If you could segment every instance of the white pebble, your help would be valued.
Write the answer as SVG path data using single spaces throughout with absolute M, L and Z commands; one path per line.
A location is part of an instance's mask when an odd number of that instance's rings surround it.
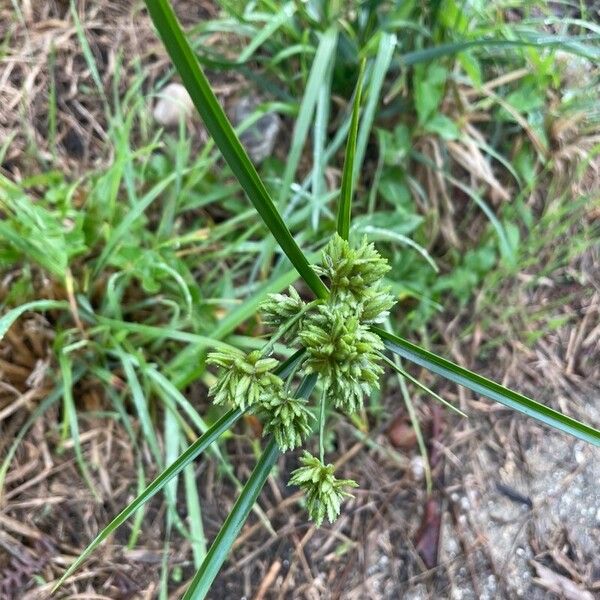
M 178 83 L 172 83 L 167 86 L 158 94 L 159 98 L 155 106 L 153 114 L 156 121 L 161 125 L 167 127 L 171 127 L 175 126 L 179 123 L 180 119 L 188 117 L 191 113 L 193 106 L 192 100 L 184 86 Z
M 416 456 L 411 459 L 410 466 L 412 474 L 415 480 L 421 481 L 424 477 L 425 470 L 423 460 L 421 456 Z

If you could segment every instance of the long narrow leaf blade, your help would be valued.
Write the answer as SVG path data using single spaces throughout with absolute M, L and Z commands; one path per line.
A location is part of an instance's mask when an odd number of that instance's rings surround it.
M 68 303 L 64 301 L 48 300 L 36 300 L 21 305 L 8 311 L 7 313 L 0 318 L 0 342 L 8 330 L 19 317 L 26 312 L 35 310 L 40 311 L 54 309 L 68 309 L 69 307 Z
M 338 212 L 337 231 L 340 236 L 347 241 L 349 237 L 352 205 L 354 164 L 355 158 L 359 119 L 363 77 L 365 62 L 363 61 L 361 65 L 356 88 L 353 106 L 350 129 L 347 142 L 341 186 L 340 203 Z
M 365 91 L 367 96 L 357 140 L 356 155 L 354 162 L 354 169 L 353 180 L 355 184 L 358 179 L 359 172 L 362 166 L 376 111 L 378 106 L 382 88 L 388 71 L 390 67 L 397 42 L 396 34 L 383 32 L 373 67 L 369 69 L 370 75 L 370 79 Z
M 318 298 L 325 298 L 329 291 L 311 267 L 306 257 L 296 243 L 233 129 L 202 71 L 168 0 L 146 0 L 146 4 L 151 17 L 180 76 L 207 128 L 231 169 L 261 217 L 293 265 Z
M 122 524 L 139 508 L 158 492 L 225 432 L 236 423 L 243 413 L 238 408 L 225 414 L 156 478 L 126 507 L 103 529 L 69 568 L 52 590 L 58 589 L 62 584 L 85 560 L 92 553 L 94 549 Z M 281 378 L 285 378 L 292 372 L 304 355 L 305 351 L 300 349 L 285 361 L 281 363 L 275 371 Z M 298 392 L 305 397 L 310 393 L 317 380 L 309 377 Z
M 337 30 L 332 27 L 322 34 L 308 79 L 292 135 L 291 146 L 287 159 L 286 166 L 282 179 L 281 190 L 278 201 L 279 208 L 283 209 L 285 200 L 288 196 L 301 156 L 306 140 L 319 95 L 319 90 L 325 78 L 330 65 L 333 60 L 338 37 Z
M 262 455 L 234 506 L 217 536 L 182 600 L 201 600 L 205 598 L 220 568 L 225 560 L 234 541 L 238 535 L 250 512 L 280 452 L 274 439 L 270 439 Z
M 595 445 L 600 446 L 600 431 L 591 426 L 580 422 L 540 403 L 484 377 L 459 366 L 406 340 L 377 327 L 372 327 L 373 331 L 379 335 L 389 350 L 407 360 L 425 368 L 473 391 L 553 427 Z
M 58 589 L 67 578 L 73 574 L 92 552 L 139 508 L 166 485 L 211 444 L 215 441 L 237 421 L 242 415 L 241 410 L 237 409 L 227 413 L 220 419 L 203 435 L 195 442 L 156 478 L 101 531 L 67 570 L 53 588 L 53 592 Z

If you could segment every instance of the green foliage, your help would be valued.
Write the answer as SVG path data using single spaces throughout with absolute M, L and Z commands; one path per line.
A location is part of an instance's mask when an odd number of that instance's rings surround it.
M 595 40 L 539 35 L 532 10 L 523 7 L 524 24 L 514 28 L 499 5 L 449 0 L 434 3 L 222 2 L 223 17 L 194 28 L 192 49 L 166 0 L 148 0 L 151 16 L 225 163 L 210 141 L 197 156 L 182 128 L 177 140 L 145 123 L 145 103 L 137 91 L 117 101 L 110 119 L 116 160 L 110 168 L 71 185 L 57 173 L 17 186 L 0 181 L 0 267 L 22 268 L 7 299 L 32 300 L 23 293 L 39 271 L 60 282 L 73 271 L 73 303 L 46 301 L 25 304 L 0 318 L 0 335 L 27 309 L 62 309 L 53 319 L 66 387 L 84 375 L 102 381 L 135 446 L 151 446 L 157 463 L 169 463 L 184 440 L 203 434 L 102 531 L 65 577 L 108 535 L 169 482 L 167 498 L 175 498 L 178 473 L 250 409 L 263 419 L 265 435 L 271 436 L 250 480 L 242 490 L 238 501 L 200 567 L 185 598 L 204 598 L 279 455 L 308 443 L 317 408 L 321 459 L 305 453 L 290 482 L 305 491 L 309 515 L 317 525 L 336 518 L 352 481 L 337 480 L 322 455 L 328 409 L 355 413 L 379 387 L 385 349 L 485 396 L 596 444 L 599 432 L 373 326 L 386 320 L 395 300 L 402 301 L 402 329 L 423 332 L 440 305 L 466 304 L 482 281 L 522 249 L 518 230 L 533 220 L 525 201 L 544 167 L 550 85 L 553 98 L 561 92 L 553 48 L 562 47 L 597 57 Z M 267 160 L 259 177 L 197 63 L 196 56 L 213 69 L 236 70 L 270 96 L 257 108 L 295 118 L 290 153 L 284 163 L 279 150 Z M 475 177 L 457 193 L 441 194 L 439 181 L 450 188 L 458 167 L 448 154 L 449 142 L 476 144 L 493 173 L 510 174 L 521 213 L 510 213 L 485 198 L 485 186 Z M 468 226 L 478 209 L 490 223 L 478 237 L 464 241 L 459 250 L 438 237 L 439 231 L 460 215 Z M 216 407 L 202 417 L 185 397 L 184 386 L 197 379 L 211 380 L 206 363 L 223 369 L 210 391 Z M 334 234 L 314 269 L 312 253 L 330 237 L 336 223 L 332 202 L 341 197 L 341 235 L 353 239 L 362 234 L 379 243 L 381 254 L 365 241 L 355 246 Z M 73 397 L 59 383 L 49 399 L 62 398 L 71 435 L 78 433 Z M 493 88 L 492 95 L 477 97 L 482 85 L 495 77 L 527 67 L 526 77 Z M 595 104 L 593 85 L 584 104 L 580 91 L 556 100 L 560 109 L 583 110 Z M 201 515 L 190 467 L 185 475 L 188 515 Z M 103 90 L 80 22 L 76 29 L 96 84 Z M 221 30 L 227 33 L 227 56 L 203 41 Z M 298 278 L 294 267 L 317 298 L 304 300 L 291 284 Z M 257 307 L 272 337 L 259 351 Z M 142 426 L 138 435 L 122 402 L 130 399 Z M 114 368 L 125 370 L 128 389 L 114 391 Z M 153 428 L 164 415 L 165 457 Z M 233 477 L 223 452 L 213 443 L 213 450 L 227 476 Z M 310 400 L 316 381 L 324 393 L 318 408 Z M 542 151 L 523 136 L 522 124 L 541 141 Z M 130 133 L 137 119 L 154 137 Z M 82 318 L 84 333 L 72 326 L 73 310 Z M 469 119 L 484 110 L 493 117 L 487 122 Z M 293 353 L 281 366 L 271 353 Z M 362 60 L 366 63 L 364 81 L 355 88 Z M 12 446 L 0 472 L 3 478 L 16 446 Z M 410 374 L 396 365 L 398 374 L 417 385 Z M 435 162 L 425 151 L 433 147 L 440 153 Z M 235 408 L 218 420 L 222 405 Z M 295 397 L 288 391 L 302 375 Z M 463 85 L 472 85 L 463 104 Z M 312 130 L 312 154 L 305 149 Z M 236 39 L 241 51 L 232 61 Z M 44 401 L 35 416 L 52 403 Z
M 418 117 L 418 121 L 420 125 L 425 125 L 428 121 L 436 112 L 444 95 L 444 90 L 447 77 L 447 70 L 443 65 L 434 62 L 428 65 L 419 64 L 415 67 L 414 74 L 414 96 L 415 106 Z
M 339 480 L 334 475 L 334 467 L 331 463 L 326 465 L 321 461 L 306 451 L 300 459 L 302 466 L 292 472 L 292 476 L 287 485 L 295 485 L 301 488 L 306 497 L 306 503 L 309 516 L 319 528 L 326 517 L 332 524 L 339 516 L 341 503 L 344 499 L 352 496 L 346 489 L 357 486 L 356 482 L 349 480 Z

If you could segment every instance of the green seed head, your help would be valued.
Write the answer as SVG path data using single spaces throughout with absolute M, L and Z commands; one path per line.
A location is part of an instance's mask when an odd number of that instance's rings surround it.
M 350 487 L 356 487 L 357 483 L 352 480 L 337 480 L 334 475 L 334 468 L 332 464 L 325 465 L 317 458 L 305 451 L 300 460 L 302 466 L 294 471 L 288 484 L 300 487 L 305 494 L 307 509 L 310 519 L 314 521 L 319 528 L 326 517 L 332 524 L 339 515 L 341 503 L 345 498 L 353 496 L 345 490 Z
M 282 380 L 272 372 L 278 364 L 277 360 L 270 358 L 261 358 L 260 352 L 254 351 L 246 355 L 237 349 L 232 349 L 224 351 L 209 353 L 207 360 L 207 364 L 215 364 L 224 368 L 216 382 L 209 390 L 209 395 L 213 397 L 213 402 L 218 405 L 227 404 L 242 410 L 257 404 L 283 385 Z
M 283 452 L 300 447 L 311 431 L 310 421 L 314 419 L 307 407 L 307 402 L 300 398 L 294 398 L 285 388 L 279 388 L 273 395 L 265 399 L 261 404 L 261 408 L 265 414 L 264 421 L 264 434 L 272 433 L 279 447 Z

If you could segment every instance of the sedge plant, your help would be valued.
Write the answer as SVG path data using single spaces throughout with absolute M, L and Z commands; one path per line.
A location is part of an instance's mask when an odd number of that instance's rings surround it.
M 217 100 L 167 0 L 146 0 L 146 5 L 163 42 L 213 140 L 269 231 L 314 296 L 307 301 L 291 286 L 286 294 L 271 294 L 260 307 L 267 325 L 272 329 L 271 339 L 259 348 L 246 353 L 224 344 L 206 359 L 220 370 L 209 392 L 214 403 L 229 410 L 182 453 L 99 533 L 56 584 L 56 590 L 83 562 L 95 548 L 248 412 L 261 416 L 267 443 L 252 473 L 184 595 L 184 600 L 205 598 L 262 489 L 280 453 L 302 448 L 301 466 L 290 474 L 289 484 L 302 489 L 309 518 L 319 527 L 325 520 L 334 522 L 357 482 L 336 477 L 334 466 L 327 461 L 324 442 L 329 411 L 336 410 L 350 416 L 361 409 L 366 398 L 378 387 L 385 363 L 390 365 L 389 354 L 422 367 L 472 391 L 583 440 L 600 446 L 600 431 L 466 369 L 380 327 L 395 300 L 382 281 L 390 266 L 367 239 L 351 240 L 352 198 L 356 172 L 356 151 L 361 95 L 361 77 L 356 88 L 347 140 L 338 210 L 337 231 L 322 250 L 320 262 L 315 266 L 297 244 Z M 55 304 L 37 303 L 9 312 L 0 321 L 0 335 L 27 308 L 46 308 Z M 284 344 L 291 354 L 281 363 L 274 356 L 275 343 Z M 314 431 L 318 436 L 318 456 L 309 452 L 305 444 Z

